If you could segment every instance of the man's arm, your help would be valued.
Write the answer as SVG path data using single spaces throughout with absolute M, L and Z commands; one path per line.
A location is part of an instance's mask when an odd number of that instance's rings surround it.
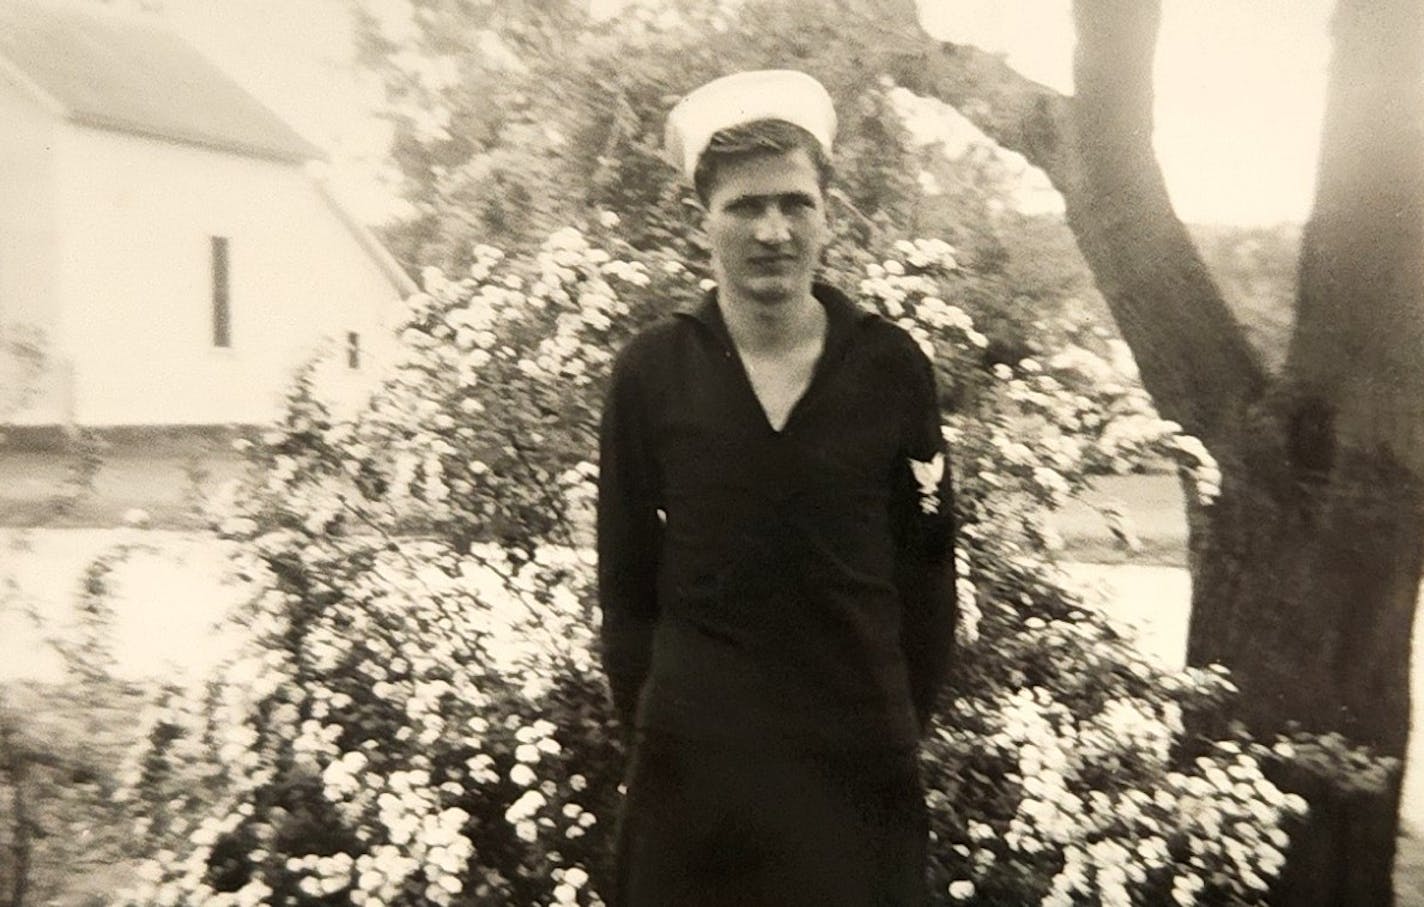
M 601 650 L 615 710 L 627 733 L 633 728 L 639 694 L 649 670 L 653 629 L 658 615 L 656 592 L 657 565 L 661 546 L 661 525 L 657 512 L 655 472 L 648 451 L 651 442 L 646 433 L 647 416 L 629 350 L 616 361 L 603 413 L 600 432 L 600 460 L 597 517 L 598 595 L 602 615 Z
M 907 665 L 912 699 L 922 730 L 927 729 L 952 657 L 958 608 L 957 604 L 954 547 L 955 513 L 949 454 L 943 438 L 933 367 L 916 348 L 915 382 L 910 396 L 902 463 L 897 464 L 891 509 L 897 548 L 896 579 L 902 602 L 901 642 Z

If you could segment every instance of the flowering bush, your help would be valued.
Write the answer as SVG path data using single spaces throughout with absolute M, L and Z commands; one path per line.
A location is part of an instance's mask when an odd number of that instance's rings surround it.
M 126 767 L 124 793 L 149 860 L 126 905 L 353 904 L 357 905 L 600 904 L 623 758 L 594 657 L 589 540 L 596 424 L 603 378 L 615 350 L 636 327 L 699 295 L 697 275 L 660 253 L 634 253 L 616 239 L 617 217 L 604 215 L 586 232 L 561 230 L 533 254 L 511 257 L 477 246 L 467 275 L 428 272 L 400 333 L 400 359 L 357 417 L 333 418 L 309 374 L 295 385 L 284 421 L 248 443 L 252 474 L 213 514 L 216 531 L 239 544 L 233 569 L 253 587 L 253 598 L 232 618 L 249 632 L 245 649 L 197 687 L 168 690 L 145 714 L 143 741 Z M 829 276 L 911 331 L 933 355 L 954 411 L 945 424 L 959 485 L 961 626 L 954 694 L 925 747 L 937 900 L 947 903 L 1256 903 L 1282 862 L 1287 823 L 1304 809 L 1262 777 L 1262 764 L 1284 755 L 1245 739 L 1199 740 L 1183 730 L 1190 717 L 1220 712 L 1233 690 L 1220 670 L 1168 671 L 1149 663 L 1062 583 L 1043 513 L 1082 488 L 1092 471 L 1129 468 L 1148 457 L 1177 456 L 1205 500 L 1214 494 L 1214 468 L 1200 448 L 1154 415 L 1110 345 L 1066 321 L 1023 327 L 1051 357 L 988 365 L 973 315 L 954 303 L 960 268 L 947 244 L 905 241 Z

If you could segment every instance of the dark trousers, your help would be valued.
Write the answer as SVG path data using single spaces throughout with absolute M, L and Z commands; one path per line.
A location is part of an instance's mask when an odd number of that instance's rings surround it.
M 617 837 L 615 907 L 920 907 L 926 902 L 925 875 L 928 822 L 915 751 L 883 749 L 832 753 L 765 749 L 748 744 L 708 743 L 648 731 L 639 734 L 634 746 Z

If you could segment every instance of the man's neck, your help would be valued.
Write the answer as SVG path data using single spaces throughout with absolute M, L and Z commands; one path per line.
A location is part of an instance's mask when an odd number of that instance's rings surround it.
M 738 350 L 754 354 L 772 354 L 794 350 L 811 343 L 818 343 L 823 339 L 826 323 L 826 315 L 823 305 L 812 295 L 809 286 L 805 293 L 773 305 L 750 299 L 739 299 L 725 295 L 718 299 L 730 335 Z

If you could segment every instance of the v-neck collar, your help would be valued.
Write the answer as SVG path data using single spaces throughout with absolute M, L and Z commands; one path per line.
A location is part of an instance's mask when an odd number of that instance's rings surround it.
M 831 285 L 817 282 L 812 287 L 813 297 L 822 305 L 826 315 L 824 344 L 806 388 L 794 403 L 780 429 L 774 427 L 761 401 L 757 396 L 746 368 L 725 321 L 715 288 L 708 291 L 698 306 L 676 313 L 694 319 L 710 331 L 739 376 L 746 395 L 766 430 L 776 437 L 783 437 L 795 423 L 797 415 L 815 394 L 825 375 L 843 356 L 853 336 L 855 326 L 863 321 L 877 317 L 874 313 L 858 307 L 843 293 Z
M 820 362 L 829 362 L 840 355 L 853 334 L 853 327 L 860 322 L 878 317 L 875 313 L 861 308 L 842 292 L 831 285 L 817 282 L 812 285 L 812 294 L 822 305 L 827 315 L 826 338 Z M 736 349 L 722 313 L 716 287 L 706 292 L 700 303 L 676 313 L 696 320 L 710 330 L 727 351 L 735 353 Z

